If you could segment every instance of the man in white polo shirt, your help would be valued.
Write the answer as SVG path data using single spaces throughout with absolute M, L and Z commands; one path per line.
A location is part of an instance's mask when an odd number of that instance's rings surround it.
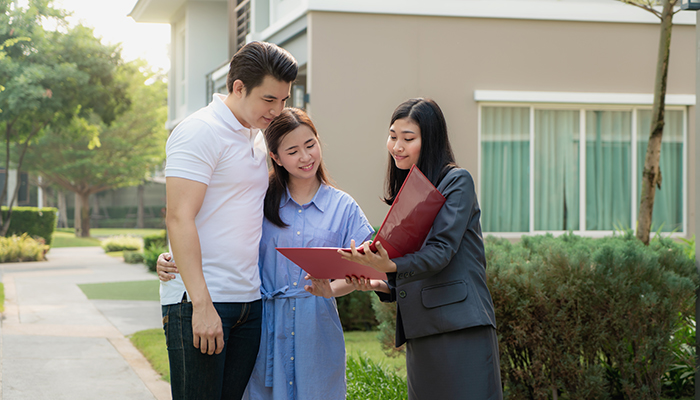
M 176 279 L 161 283 L 161 299 L 164 327 L 168 349 L 173 399 L 241 399 L 252 370 L 259 348 L 262 312 L 258 266 L 258 249 L 262 227 L 264 198 L 268 183 L 266 149 L 261 132 L 283 109 L 298 71 L 297 62 L 288 52 L 270 43 L 252 42 L 240 49 L 232 59 L 227 79 L 228 96 L 215 94 L 212 103 L 183 120 L 173 131 L 166 145 L 166 161 L 167 225 L 171 252 L 180 272 Z

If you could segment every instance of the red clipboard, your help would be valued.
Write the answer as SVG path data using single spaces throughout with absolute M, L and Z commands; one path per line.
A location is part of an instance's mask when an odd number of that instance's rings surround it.
M 375 243 L 380 241 L 391 259 L 418 251 L 422 246 L 440 209 L 446 200 L 444 197 L 415 165 L 413 165 L 375 237 L 370 249 L 376 251 Z M 282 254 L 308 273 L 318 279 L 343 279 L 349 275 L 362 276 L 374 279 L 386 279 L 386 275 L 366 266 L 345 260 L 337 252 L 338 248 L 275 248 Z

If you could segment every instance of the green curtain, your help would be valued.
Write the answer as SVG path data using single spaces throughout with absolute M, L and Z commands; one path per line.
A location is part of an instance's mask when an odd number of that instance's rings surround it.
M 631 222 L 631 129 L 632 114 L 628 111 L 586 111 L 586 230 L 601 230 L 628 229 L 632 227 Z
M 652 219 L 652 231 L 672 232 L 682 230 L 683 212 L 683 196 L 682 192 L 683 164 L 683 112 L 679 110 L 667 110 L 665 114 L 665 121 L 660 159 L 660 165 L 662 177 L 661 188 L 656 190 Z M 639 182 L 637 190 L 637 205 L 641 198 L 641 182 L 651 125 L 651 110 L 639 110 L 638 115 L 638 133 L 637 182 Z
M 579 230 L 579 110 L 535 110 L 534 166 L 534 229 L 544 231 Z
M 530 120 L 528 107 L 482 107 L 481 136 L 482 149 L 481 164 L 481 184 L 480 203 L 482 210 L 481 219 L 483 230 L 487 232 L 529 232 L 529 188 L 530 142 L 529 131 Z

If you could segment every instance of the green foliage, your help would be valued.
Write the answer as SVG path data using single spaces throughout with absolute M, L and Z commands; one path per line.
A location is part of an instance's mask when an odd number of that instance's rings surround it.
M 362 330 L 366 331 L 376 329 L 378 324 L 371 306 L 372 298 L 377 296 L 372 292 L 354 291 L 347 295 L 336 298 L 338 310 L 342 326 L 344 331 Z
M 100 246 L 100 242 L 99 239 L 90 237 L 85 238 L 81 237 L 76 237 L 74 232 L 67 232 L 57 231 L 53 233 L 52 248 L 73 247 L 85 247 Z
M 4 312 L 4 302 L 5 298 L 4 289 L 4 284 L 2 283 L 0 283 L 0 313 Z
M 696 251 L 695 250 L 695 234 L 693 234 L 691 238 L 692 239 L 685 239 L 683 238 L 679 239 L 683 242 L 683 246 L 684 252 L 690 259 L 695 260 Z
M 569 399 L 658 399 L 661 393 L 661 378 L 671 366 L 674 358 L 669 345 L 679 314 L 685 318 L 694 312 L 694 291 L 697 286 L 697 278 L 691 262 L 683 253 L 681 246 L 670 240 L 660 239 L 648 247 L 629 234 L 596 240 L 570 235 L 555 238 L 550 235 L 523 238 L 518 244 L 491 238 L 486 243 L 488 285 L 494 301 L 498 326 L 502 374 L 510 399 L 543 399 L 553 397 L 552 390 L 557 390 L 559 397 Z
M 136 264 L 143 263 L 144 261 L 144 256 L 142 253 L 134 251 L 128 251 L 128 250 L 123 252 L 123 257 L 125 262 L 131 264 Z
M 144 262 L 148 268 L 150 272 L 156 272 L 157 264 L 157 260 L 160 254 L 169 251 L 168 247 L 161 247 L 152 243 L 149 247 L 145 248 L 144 253 Z
M 141 238 L 132 236 L 122 235 L 117 236 L 113 236 L 103 240 L 101 246 L 106 252 L 124 251 L 126 250 L 137 251 L 141 249 L 142 243 Z
M 19 236 L 13 235 L 10 237 L 0 237 L 0 262 L 40 261 L 45 260 L 44 256 L 48 248 L 48 246 L 30 237 L 26 233 Z
M 347 400 L 402 400 L 407 398 L 407 387 L 406 380 L 396 374 L 389 372 L 380 365 L 368 358 L 363 357 L 358 359 L 350 355 L 347 359 Z
M 149 247 L 154 246 L 161 248 L 167 247 L 166 230 L 162 230 L 158 233 L 149 235 L 143 237 L 143 244 L 145 249 L 151 248 Z
M 372 297 L 372 307 L 375 313 L 376 318 L 379 323 L 379 329 L 378 338 L 384 351 L 387 356 L 392 357 L 403 356 L 405 349 L 405 344 L 398 348 L 395 347 L 396 315 L 396 303 L 382 303 L 376 295 Z
M 684 317 L 679 313 L 679 318 L 670 343 L 670 349 L 674 357 L 674 361 L 669 369 L 662 378 L 662 390 L 664 395 L 674 398 L 679 398 L 682 396 L 693 396 L 695 392 L 695 371 L 696 349 L 695 331 L 696 329 L 695 319 L 693 315 Z
M 51 245 L 55 226 L 57 209 L 55 208 L 44 208 L 40 209 L 35 207 L 13 207 L 12 212 L 12 218 L 8 230 L 7 235 L 14 235 L 26 233 L 30 236 L 42 238 L 45 244 Z M 7 219 L 7 207 L 2 207 L 3 220 Z

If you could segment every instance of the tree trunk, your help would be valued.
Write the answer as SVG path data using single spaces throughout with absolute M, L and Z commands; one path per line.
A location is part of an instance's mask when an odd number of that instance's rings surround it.
M 652 113 L 651 129 L 642 176 L 642 185 L 636 235 L 645 245 L 649 245 L 649 240 L 656 189 L 661 187 L 660 155 L 664 123 L 666 90 L 671 39 L 674 0 L 664 0 L 661 18 L 661 24 L 656 73 L 654 88 L 654 103 Z
M 69 227 L 68 226 L 67 213 L 66 198 L 64 190 L 59 190 L 57 194 L 58 212 L 58 227 L 65 228 Z
M 136 227 L 140 229 L 144 229 L 144 197 L 145 189 L 143 184 L 140 184 L 137 188 L 137 223 Z
M 90 237 L 90 214 L 89 193 L 76 193 L 75 200 L 75 206 L 74 221 L 76 237 Z

